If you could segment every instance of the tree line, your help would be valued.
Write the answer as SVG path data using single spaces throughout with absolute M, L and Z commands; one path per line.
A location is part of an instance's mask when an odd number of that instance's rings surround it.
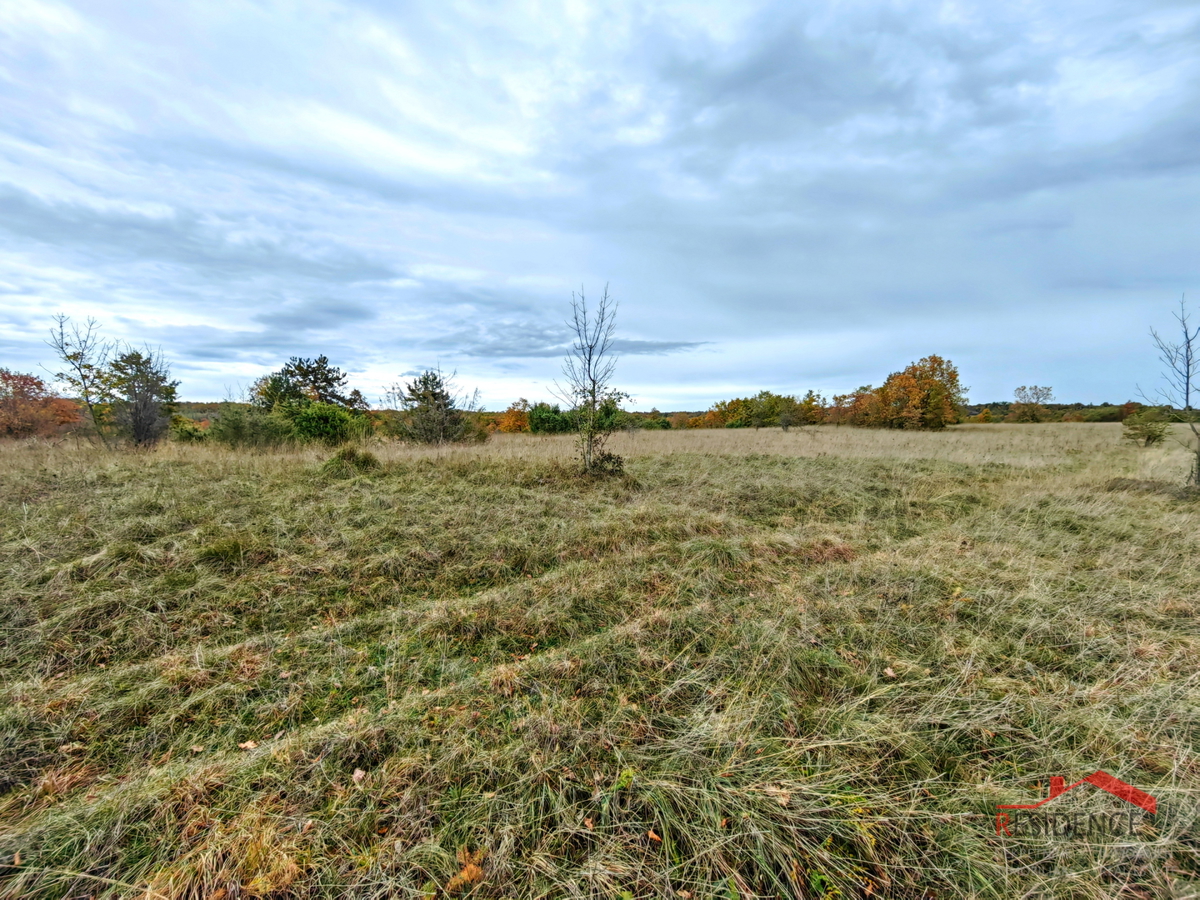
M 374 434 L 418 443 L 443 444 L 486 440 L 490 433 L 576 434 L 585 471 L 619 471 L 622 461 L 604 451 L 607 436 L 624 429 L 804 427 L 826 425 L 938 431 L 959 423 L 1078 421 L 1123 421 L 1126 437 L 1148 445 L 1164 441 L 1173 422 L 1186 422 L 1195 440 L 1192 482 L 1200 482 L 1200 419 L 1193 407 L 1200 361 L 1200 326 L 1192 327 L 1183 301 L 1177 314 L 1178 339 L 1151 332 L 1163 369 L 1165 387 L 1144 403 L 1093 406 L 1054 404 L 1052 387 L 1035 385 L 1018 386 L 1013 401 L 969 408 L 957 366 L 940 355 L 929 355 L 887 376 L 879 386 L 866 385 L 828 399 L 811 389 L 800 397 L 768 391 L 718 402 L 701 413 L 630 412 L 620 405 L 631 396 L 613 386 L 615 306 L 606 289 L 597 307 L 590 310 L 582 292 L 573 294 L 569 326 L 575 339 L 563 360 L 563 381 L 554 383 L 557 402 L 519 400 L 498 414 L 480 410 L 477 391 L 469 395 L 457 389 L 454 375 L 431 369 L 388 389 L 383 408 L 372 409 L 362 392 L 348 386 L 349 375 L 323 355 L 314 358 L 292 357 L 283 367 L 254 381 L 241 402 L 223 402 L 214 416 L 199 422 L 179 413 L 176 381 L 161 350 L 105 340 L 95 319 L 78 324 L 57 315 L 47 341 L 61 365 L 53 376 L 66 398 L 37 376 L 0 368 L 0 437 L 50 436 L 74 430 L 110 447 L 118 443 L 147 448 L 168 435 L 185 442 L 211 441 L 235 447 L 267 447 L 293 442 L 318 442 L 335 445 Z

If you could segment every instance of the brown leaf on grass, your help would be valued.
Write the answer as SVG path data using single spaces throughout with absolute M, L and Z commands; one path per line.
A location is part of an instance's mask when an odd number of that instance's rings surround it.
M 458 851 L 457 857 L 462 867 L 461 871 L 447 882 L 445 889 L 447 893 L 461 891 L 469 886 L 482 880 L 483 876 L 483 871 L 480 865 L 485 854 L 483 849 L 473 852 L 464 847 Z
M 355 784 L 360 784 L 366 776 L 366 772 L 360 768 L 356 768 L 352 774 L 352 778 Z
M 20 853 L 16 852 L 13 856 L 13 866 L 22 866 L 22 858 Z
M 652 830 L 647 831 L 647 836 L 652 840 L 656 842 L 661 843 L 663 839 Z
M 891 667 L 887 667 L 884 671 L 885 676 L 892 678 L 896 677 L 896 673 L 894 671 Z
M 238 744 L 239 749 L 250 750 L 254 749 L 258 747 L 258 742 L 251 740 L 246 741 Z
M 193 753 L 201 753 L 206 749 L 200 745 L 192 745 L 189 750 Z
M 589 818 L 585 818 L 584 821 L 585 826 L 589 831 L 594 830 L 594 823 L 593 819 Z

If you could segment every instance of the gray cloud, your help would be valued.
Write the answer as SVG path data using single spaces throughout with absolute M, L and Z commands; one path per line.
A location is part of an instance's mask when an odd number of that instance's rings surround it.
M 499 406 L 554 379 L 569 336 L 562 326 L 572 289 L 611 283 L 619 301 L 621 372 L 644 405 L 699 407 L 728 394 L 766 388 L 854 388 L 935 350 L 957 360 L 976 393 L 997 398 L 1019 383 L 1053 382 L 1060 397 L 1116 398 L 1153 379 L 1153 358 L 1137 337 L 1199 279 L 1193 235 L 1200 229 L 1200 12 L 1192 5 L 1158 0 L 932 6 L 908 0 L 818 4 L 705 2 L 683 11 L 652 1 L 634 6 L 584 5 L 572 13 L 508 4 L 456 7 L 336 0 L 331 5 L 227 6 L 190 0 L 148 11 L 115 4 L 28 0 L 0 14 L 0 322 L 0 364 L 31 370 L 48 361 L 41 340 L 51 312 L 98 316 L 113 337 L 161 344 L 185 375 L 184 396 L 209 397 L 294 355 L 327 353 L 369 392 L 435 357 Z

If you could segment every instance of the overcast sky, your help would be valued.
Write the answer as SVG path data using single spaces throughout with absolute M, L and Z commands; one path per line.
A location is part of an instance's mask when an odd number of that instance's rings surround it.
M 567 336 L 563 325 L 573 289 L 597 298 L 607 282 L 619 303 L 620 383 L 642 408 L 703 409 L 718 399 L 760 390 L 846 392 L 932 352 L 954 360 L 974 401 L 1009 398 L 1016 384 L 1051 384 L 1060 400 L 1125 401 L 1156 378 L 1148 327 L 1164 327 L 1184 291 L 1200 296 L 1200 4 L 1163 2 L 662 2 L 628 3 L 168 0 L 4 1 L 0 2 L 0 366 L 29 371 L 54 364 L 42 341 L 54 312 L 99 319 L 107 336 L 164 348 L 186 399 L 220 399 L 294 355 L 328 354 L 370 398 L 407 373 L 440 364 L 498 409 L 520 396 L 547 400 Z

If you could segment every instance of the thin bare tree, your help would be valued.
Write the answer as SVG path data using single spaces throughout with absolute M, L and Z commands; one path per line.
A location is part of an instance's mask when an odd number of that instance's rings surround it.
M 1182 441 L 1195 455 L 1188 483 L 1200 485 L 1200 416 L 1193 405 L 1200 391 L 1200 325 L 1192 328 L 1185 296 L 1181 298 L 1179 310 L 1174 313 L 1178 329 L 1178 338 L 1174 340 L 1161 334 L 1152 328 L 1150 333 L 1163 367 L 1161 374 L 1166 386 L 1156 392 L 1157 400 L 1174 409 L 1174 418 L 1187 424 L 1191 432 L 1191 440 Z
M 110 445 L 104 429 L 107 412 L 106 393 L 108 364 L 116 345 L 100 338 L 98 321 L 89 317 L 83 325 L 71 322 L 68 315 L 59 314 L 54 316 L 55 324 L 46 343 L 55 351 L 64 368 L 55 374 L 55 378 L 64 385 L 86 408 L 91 428 L 105 446 Z
M 571 317 L 566 323 L 573 333 L 573 341 L 562 366 L 563 382 L 555 382 L 554 395 L 571 409 L 577 434 L 584 471 L 590 474 L 611 461 L 604 453 L 605 443 L 616 427 L 616 406 L 630 395 L 612 388 L 612 380 L 618 359 L 614 351 L 617 304 L 611 299 L 607 284 L 595 310 L 589 310 L 583 288 L 578 294 L 572 293 Z

